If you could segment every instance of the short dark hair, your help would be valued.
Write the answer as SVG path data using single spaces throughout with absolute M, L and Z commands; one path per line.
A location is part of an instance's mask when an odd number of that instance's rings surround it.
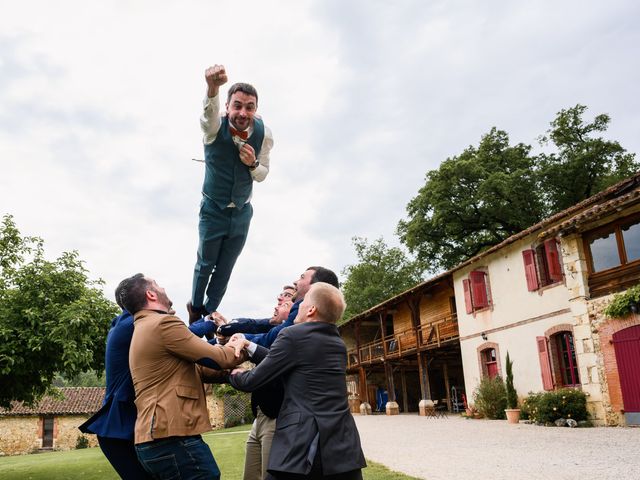
M 328 283 L 336 288 L 340 288 L 339 280 L 337 276 L 332 270 L 319 266 L 312 266 L 307 268 L 307 270 L 313 270 L 314 272 L 312 279 L 311 278 L 310 284 L 321 282 Z
M 121 281 L 116 290 L 116 303 L 133 315 L 145 307 L 147 303 L 146 292 L 149 289 L 150 283 L 141 272 L 136 274 Z
M 237 92 L 241 92 L 255 97 L 256 99 L 256 106 L 258 101 L 258 94 L 256 88 L 250 84 L 246 83 L 235 83 L 228 89 L 227 103 L 230 102 L 232 95 Z

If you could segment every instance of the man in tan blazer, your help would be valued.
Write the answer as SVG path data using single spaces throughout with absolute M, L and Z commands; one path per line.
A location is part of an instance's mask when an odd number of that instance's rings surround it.
M 246 360 L 246 356 L 235 351 L 233 347 L 208 344 L 191 333 L 186 326 L 177 316 L 170 314 L 172 304 L 165 292 L 155 281 L 139 273 L 121 282 L 121 303 L 134 317 L 134 331 L 129 352 L 129 361 L 136 397 L 137 416 L 135 428 L 136 453 L 145 470 L 155 478 L 208 479 L 219 479 L 220 472 L 208 446 L 201 438 L 201 433 L 211 430 L 203 383 L 216 381 L 221 374 L 220 369 L 232 368 Z

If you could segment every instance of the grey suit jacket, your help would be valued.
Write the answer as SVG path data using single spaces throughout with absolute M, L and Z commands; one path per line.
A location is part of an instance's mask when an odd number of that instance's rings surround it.
M 335 325 L 318 322 L 307 322 L 283 329 L 269 350 L 259 347 L 254 357 L 259 364 L 253 370 L 230 376 L 230 382 L 235 388 L 245 391 L 252 391 L 280 376 L 284 385 L 284 399 L 276 424 L 268 466 L 268 470 L 273 473 L 282 472 L 304 474 L 310 473 L 316 449 L 320 452 L 324 475 L 332 475 L 362 468 L 366 466 L 356 425 L 349 410 L 345 378 L 346 364 L 346 349 Z

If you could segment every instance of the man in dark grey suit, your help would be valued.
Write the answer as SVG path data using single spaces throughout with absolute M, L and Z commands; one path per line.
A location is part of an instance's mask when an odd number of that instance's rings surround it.
M 278 480 L 309 479 L 352 480 L 362 479 L 361 468 L 366 466 L 357 429 L 348 407 L 345 378 L 346 362 L 346 349 L 335 325 L 344 312 L 346 302 L 338 289 L 321 281 L 312 285 L 301 304 L 293 326 L 282 330 L 269 350 L 251 343 L 240 337 L 232 338 L 231 343 L 242 341 L 258 366 L 250 371 L 233 371 L 229 382 L 238 390 L 251 391 L 281 376 L 284 384 L 284 399 L 277 421 L 268 466 L 269 478 Z

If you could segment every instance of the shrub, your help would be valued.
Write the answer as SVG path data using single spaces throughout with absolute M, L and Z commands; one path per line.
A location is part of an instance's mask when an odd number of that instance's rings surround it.
M 545 393 L 541 392 L 535 393 L 529 392 L 528 396 L 522 401 L 521 408 L 521 418 L 524 420 L 533 420 L 537 411 L 540 398 Z
M 89 447 L 89 442 L 88 438 L 83 435 L 79 435 L 77 438 L 75 449 L 84 449 Z
M 578 421 L 588 420 L 588 412 L 586 406 L 586 396 L 584 392 L 572 389 L 561 389 L 559 390 L 541 393 L 530 393 L 528 397 L 524 400 L 522 409 L 523 417 L 535 422 L 544 424 L 551 423 L 560 418 L 571 419 Z
M 474 404 L 482 415 L 490 419 L 505 419 L 506 397 L 506 390 L 504 382 L 500 375 L 493 378 L 487 377 L 483 378 L 473 394 L 474 400 Z
M 510 358 L 509 354 L 507 351 L 506 360 L 506 401 L 508 409 L 518 409 L 518 401 L 517 392 L 513 384 L 513 374 L 512 369 L 513 363 Z
M 605 314 L 610 317 L 615 318 L 622 318 L 632 313 L 638 313 L 638 310 L 640 302 L 640 284 L 639 284 L 622 293 L 614 295 L 613 299 L 605 309 Z

